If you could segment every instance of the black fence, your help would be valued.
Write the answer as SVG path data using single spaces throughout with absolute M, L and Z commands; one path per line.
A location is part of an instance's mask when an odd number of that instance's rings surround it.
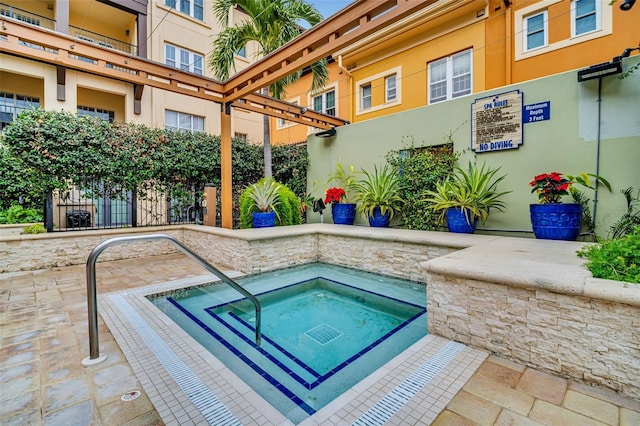
M 179 186 L 168 188 L 151 186 L 134 190 L 127 190 L 117 186 L 99 183 L 73 185 L 68 191 L 55 191 L 47 195 L 45 202 L 45 226 L 49 232 L 75 231 L 79 230 L 139 227 L 190 223 L 201 224 L 205 213 L 202 203 L 203 190 L 195 185 Z M 216 217 L 216 223 L 219 227 L 220 218 Z

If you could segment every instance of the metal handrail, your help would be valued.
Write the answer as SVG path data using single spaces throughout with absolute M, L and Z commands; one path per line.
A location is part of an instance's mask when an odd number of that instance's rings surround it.
M 255 327 L 255 339 L 256 345 L 261 346 L 261 307 L 260 303 L 256 297 L 215 267 L 181 243 L 172 236 L 165 234 L 152 234 L 150 235 L 141 235 L 122 237 L 115 237 L 104 241 L 95 247 L 91 252 L 87 260 L 86 274 L 90 349 L 90 357 L 82 361 L 84 365 L 90 365 L 103 361 L 107 357 L 99 355 L 98 321 L 97 312 L 96 272 L 95 267 L 98 256 L 107 248 L 113 245 L 148 240 L 166 240 L 177 246 L 180 251 L 195 261 L 246 297 L 254 304 L 256 320 Z

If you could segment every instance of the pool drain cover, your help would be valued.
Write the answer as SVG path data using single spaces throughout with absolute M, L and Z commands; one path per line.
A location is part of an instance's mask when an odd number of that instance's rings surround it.
M 325 345 L 343 335 L 343 333 L 324 323 L 323 323 L 303 333 L 308 336 L 314 340 L 321 345 Z

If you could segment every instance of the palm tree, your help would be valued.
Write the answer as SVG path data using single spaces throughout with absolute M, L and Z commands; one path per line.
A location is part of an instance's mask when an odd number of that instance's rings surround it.
M 223 81 L 228 79 L 231 70 L 235 71 L 234 54 L 250 42 L 256 42 L 259 47 L 257 55 L 262 56 L 268 55 L 297 36 L 305 30 L 299 25 L 303 21 L 312 26 L 320 22 L 323 18 L 316 8 L 309 4 L 304 0 L 216 0 L 213 7 L 215 16 L 225 28 L 218 36 L 213 44 L 213 51 L 209 59 L 209 64 L 213 70 L 215 77 Z M 313 75 L 311 91 L 321 90 L 328 78 L 327 65 L 326 59 L 311 65 Z M 269 127 L 269 116 L 264 115 L 264 145 L 265 177 L 272 177 L 270 132 Z M 267 90 L 273 96 L 281 100 L 285 95 L 285 86 L 301 78 L 301 70 L 271 85 Z M 238 7 L 248 15 L 248 19 L 236 26 L 228 26 L 231 7 Z

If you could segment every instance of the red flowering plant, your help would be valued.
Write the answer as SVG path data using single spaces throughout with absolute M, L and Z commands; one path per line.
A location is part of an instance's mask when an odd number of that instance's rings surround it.
M 532 192 L 537 192 L 540 203 L 544 204 L 559 203 L 561 202 L 560 197 L 569 194 L 569 189 L 572 184 L 572 181 L 562 176 L 562 173 L 553 172 L 536 175 L 529 185 L 533 187 Z
M 327 205 L 330 203 L 350 203 L 350 191 L 354 186 L 356 181 L 354 175 L 356 173 L 353 166 L 343 167 L 342 164 L 338 163 L 335 170 L 328 180 L 327 183 L 333 186 L 326 190 L 324 203 Z
M 327 205 L 330 203 L 340 203 L 341 199 L 345 197 L 346 197 L 346 192 L 341 188 L 333 187 L 326 190 L 324 203 Z
M 572 194 L 581 192 L 571 186 L 575 183 L 577 183 L 591 189 L 596 189 L 589 178 L 590 177 L 594 178 L 594 183 L 601 183 L 611 192 L 611 186 L 607 180 L 594 174 L 582 173 L 576 176 L 567 175 L 565 178 L 561 173 L 554 172 L 537 175 L 529 184 L 533 187 L 531 193 L 537 193 L 540 204 L 546 204 L 561 203 L 561 196 Z

